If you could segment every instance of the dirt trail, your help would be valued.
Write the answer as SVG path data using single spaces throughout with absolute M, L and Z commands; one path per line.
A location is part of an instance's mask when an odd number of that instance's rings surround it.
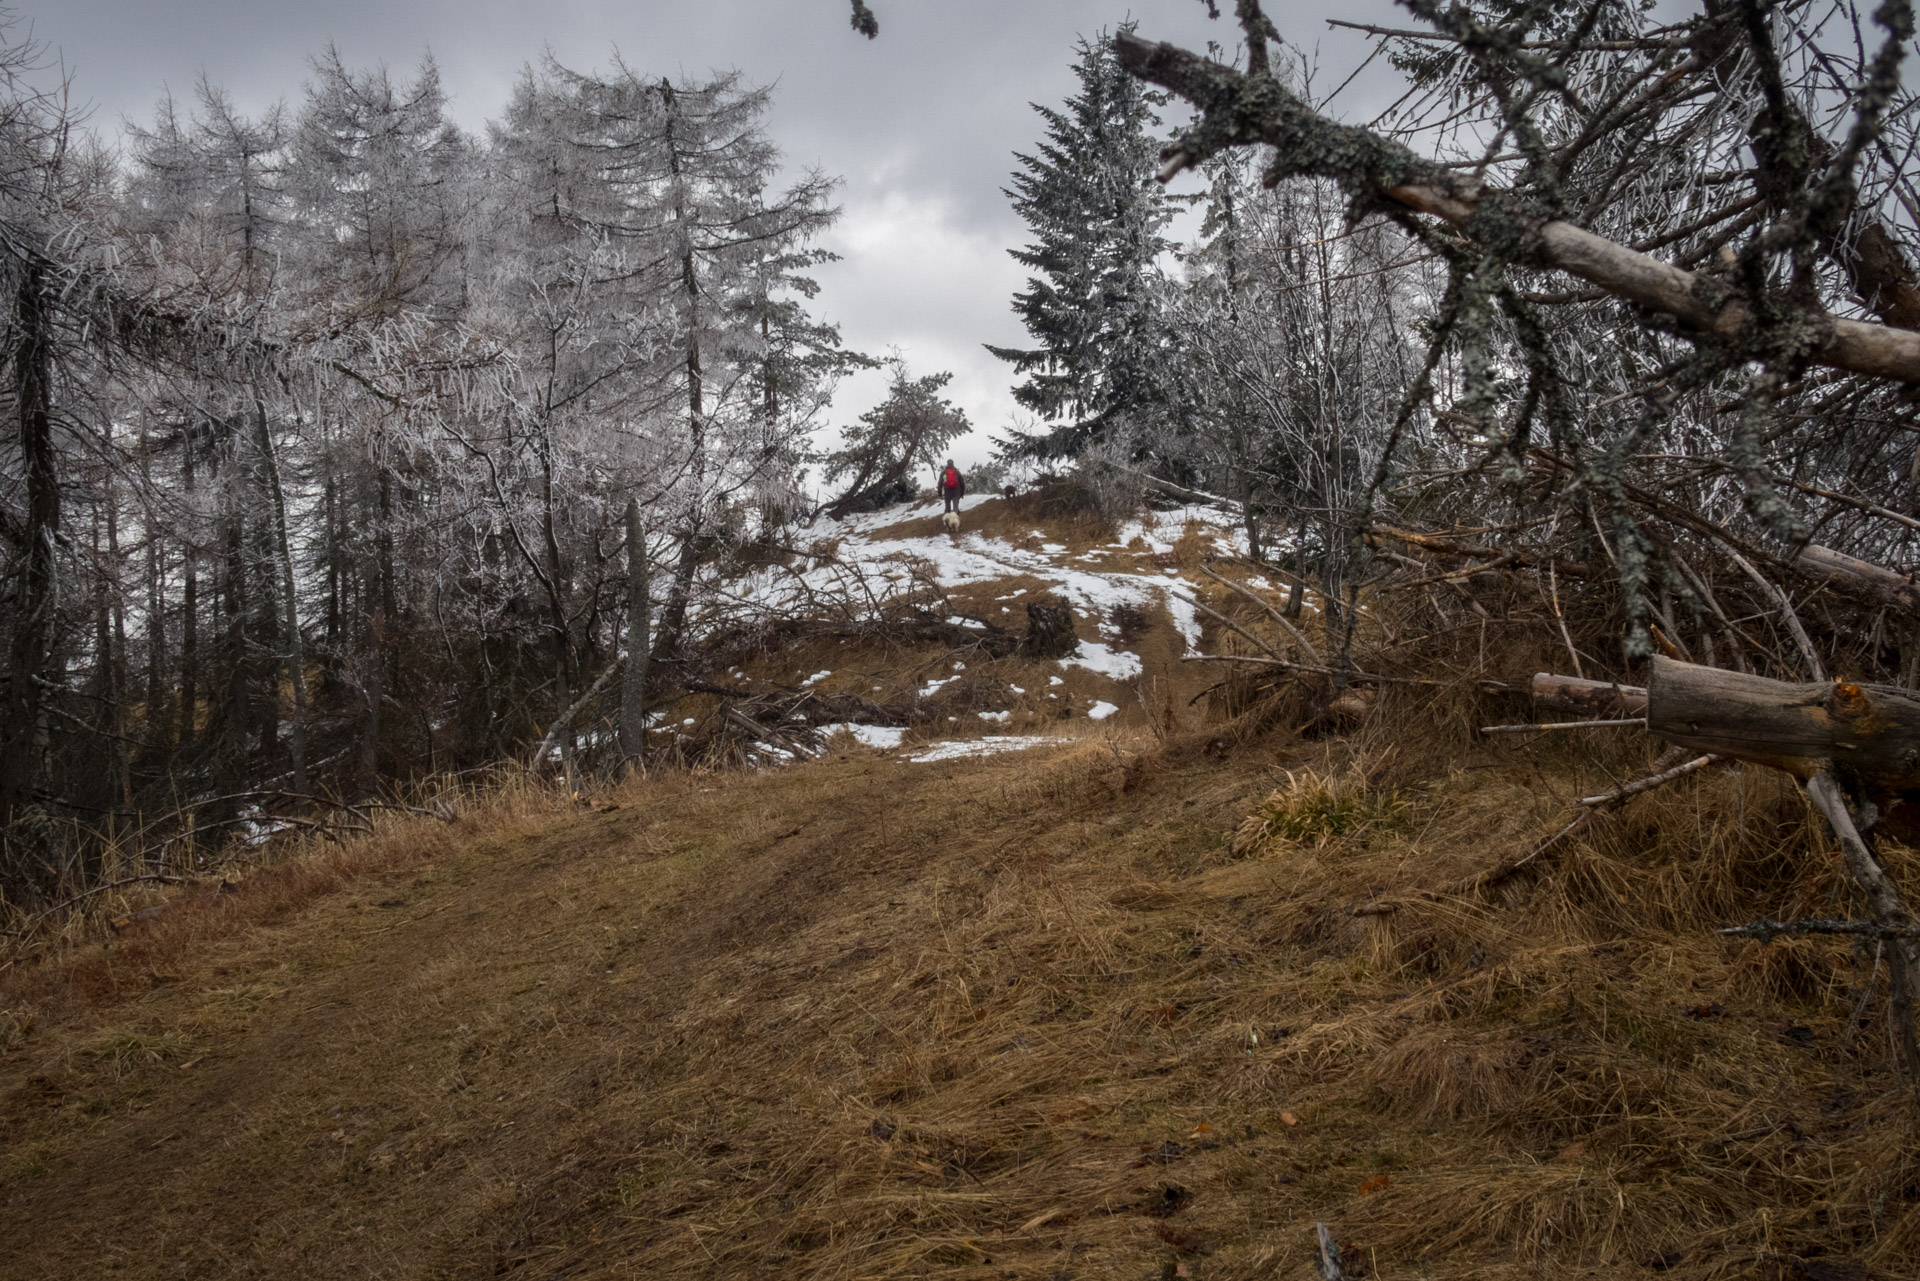
M 856 751 L 778 773 L 686 776 L 630 787 L 606 813 L 566 806 L 397 828 L 327 892 L 275 899 L 271 872 L 185 923 L 76 952 L 0 983 L 0 1127 L 0 1278 L 731 1277 L 1208 1280 L 1307 1275 L 1315 1221 L 1333 1226 L 1358 1277 L 1627 1277 L 1792 1277 L 1808 1258 L 1861 1278 L 1906 1276 L 1920 1243 L 1912 1144 L 1883 1054 L 1846 1034 L 1862 971 L 1844 948 L 1732 949 L 1708 932 L 1717 921 L 1783 912 L 1780 850 L 1806 848 L 1804 806 L 1788 786 L 1711 775 L 1647 799 L 1499 903 L 1432 902 L 1418 896 L 1529 842 L 1560 813 L 1536 759 L 1478 746 L 1473 770 L 1417 759 L 1387 783 L 1379 754 L 1288 739 L 1153 739 L 1106 731 L 1036 751 L 923 764 Z M 1547 764 L 1561 794 L 1590 792 L 1620 762 Z M 1399 910 L 1358 919 L 1348 909 L 1385 895 Z
M 55 1030 L 6 1060 L 7 1148 L 16 1165 L 0 1202 L 1 1276 L 474 1275 L 534 1262 L 555 1225 L 617 1190 L 622 1141 L 659 1124 L 646 1099 L 673 1022 L 701 987 L 701 966 L 782 952 L 798 932 L 818 931 L 805 963 L 754 967 L 732 1000 L 774 1004 L 877 949 L 847 922 L 901 911 L 900 887 L 978 840 L 964 820 L 943 851 L 930 835 L 977 788 L 1032 768 L 1034 758 L 926 766 L 864 758 L 776 776 L 646 789 L 622 810 L 572 819 L 539 836 L 483 845 L 456 862 L 353 885 L 279 926 L 251 932 L 191 961 L 192 974 L 159 975 L 147 996 Z M 725 1076 L 699 1083 L 725 1095 Z

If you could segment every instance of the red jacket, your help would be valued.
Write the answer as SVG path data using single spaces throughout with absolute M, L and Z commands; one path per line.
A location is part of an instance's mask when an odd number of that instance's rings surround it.
M 964 495 L 964 479 L 957 467 L 946 467 L 941 469 L 939 476 L 938 484 L 943 494 L 959 497 Z

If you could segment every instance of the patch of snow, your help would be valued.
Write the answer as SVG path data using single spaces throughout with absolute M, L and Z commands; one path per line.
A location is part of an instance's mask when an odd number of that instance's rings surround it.
M 899 727 L 888 727 L 849 723 L 837 723 L 821 726 L 822 735 L 830 737 L 838 733 L 849 734 L 867 746 L 876 750 L 888 750 L 899 747 L 906 730 Z
M 976 714 L 983 720 L 1004 723 L 1010 720 L 1012 713 L 1008 710 L 993 712 L 981 712 Z
M 1015 694 L 1023 694 L 1026 692 L 1024 688 L 1019 686 L 1010 684 L 1009 687 Z
M 1138 656 L 1130 651 L 1114 649 L 1102 643 L 1082 640 L 1080 644 L 1080 655 L 1061 660 L 1064 665 L 1078 666 L 1113 679 L 1123 681 L 1139 676 L 1142 670 L 1142 663 Z
M 1049 677 L 1049 686 L 1059 686 L 1064 684 L 1063 678 L 1056 675 Z
M 690 726 L 696 724 L 696 718 L 689 717 L 682 721 L 682 726 Z
M 823 670 L 812 675 L 800 683 L 804 686 L 811 686 L 828 677 L 833 674 L 831 670 Z
M 1051 555 L 1056 555 L 1066 550 L 1063 544 L 1047 542 L 1043 542 L 1040 549 L 1043 553 Z
M 1037 736 L 989 736 L 981 739 L 954 741 L 938 744 L 907 757 L 911 762 L 926 763 L 968 757 L 989 755 L 1001 752 L 1024 750 L 1043 744 L 1047 739 Z
M 1105 701 L 1098 701 L 1086 712 L 1089 718 L 1095 720 L 1104 720 L 1116 713 L 1120 709 L 1115 705 Z

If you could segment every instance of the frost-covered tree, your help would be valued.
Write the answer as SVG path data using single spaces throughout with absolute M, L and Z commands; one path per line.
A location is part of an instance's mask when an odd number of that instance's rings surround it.
M 1164 290 L 1159 260 L 1171 247 L 1164 235 L 1173 208 L 1154 177 L 1159 147 L 1154 97 L 1116 61 L 1111 35 L 1080 41 L 1074 70 L 1080 89 L 1060 108 L 1035 105 L 1046 127 L 1046 138 L 1032 154 L 1022 154 L 1008 194 L 1036 239 L 1012 256 L 1035 273 L 1013 304 L 1035 344 L 1030 349 L 988 347 L 1026 379 L 1013 391 L 1018 402 L 1055 426 L 1046 432 L 1013 432 L 1001 445 L 1012 457 L 1057 458 L 1076 456 L 1123 425 L 1135 431 L 1153 431 L 1173 412 L 1177 399 L 1169 372 L 1170 345 L 1162 308 Z
M 845 432 L 842 447 L 822 458 L 825 479 L 831 484 L 846 480 L 846 490 L 825 509 L 835 518 L 851 512 L 870 510 L 912 497 L 917 491 L 914 475 L 937 466 L 949 445 L 972 429 L 963 411 L 939 394 L 953 378 L 949 371 L 913 378 L 903 359 L 896 357 L 890 362 L 892 375 L 887 398 Z
M 746 543 L 770 544 L 797 509 L 810 441 L 839 374 L 864 363 L 812 308 L 833 183 L 809 171 L 790 181 L 765 129 L 771 95 L 732 76 L 669 80 L 624 66 L 578 74 L 548 59 L 530 70 L 498 123 L 477 139 L 454 129 L 431 61 L 409 76 L 355 68 L 328 50 L 293 105 L 248 117 L 215 85 L 164 103 L 117 156 L 75 134 L 59 98 L 30 88 L 31 48 L 0 42 L 0 377 L 16 427 L 0 443 L 0 626 L 10 657 L 0 676 L 0 897 L 87 884 L 102 846 L 89 827 L 155 820 L 175 833 L 239 822 L 249 789 L 371 791 L 396 774 L 477 764 L 541 741 L 571 752 L 575 718 L 609 712 L 602 694 L 627 660 L 624 748 L 637 752 L 648 681 L 671 682 L 698 656 L 699 637 L 730 622 L 717 564 Z

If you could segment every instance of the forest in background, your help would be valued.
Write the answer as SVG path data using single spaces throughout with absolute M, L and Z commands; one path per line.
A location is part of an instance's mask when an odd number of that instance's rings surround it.
M 731 569 L 794 555 L 809 465 L 851 482 L 842 499 L 880 502 L 965 425 L 931 379 L 897 369 L 893 395 L 825 459 L 813 445 L 836 377 L 864 363 L 809 306 L 833 184 L 817 173 L 786 186 L 765 126 L 770 95 L 730 75 L 697 82 L 535 63 L 484 138 L 453 128 L 431 63 L 402 79 L 322 55 L 297 103 L 247 119 L 211 84 L 110 145 L 81 132 L 13 29 L 0 130 L 8 433 L 0 473 L 8 656 L 0 731 L 0 877 L 17 903 L 85 882 L 111 833 L 166 814 L 201 826 L 230 822 L 260 790 L 365 796 L 394 781 L 554 747 L 563 764 L 615 770 L 643 752 L 645 696 L 687 677 L 716 636 L 765 623 L 719 589 Z M 1254 558 L 1279 561 L 1350 624 L 1363 591 L 1421 591 L 1448 626 L 1490 625 L 1462 584 L 1474 574 L 1540 570 L 1574 670 L 1618 675 L 1655 648 L 1733 670 L 1913 679 L 1920 633 L 1887 593 L 1812 590 L 1796 566 L 1811 540 L 1896 570 L 1915 560 L 1913 370 L 1838 356 L 1861 318 L 1879 335 L 1919 322 L 1906 5 L 1716 3 L 1671 24 L 1619 0 L 1440 6 L 1409 0 L 1416 27 L 1372 32 L 1405 93 L 1363 125 L 1335 122 L 1343 87 L 1284 41 L 1257 3 L 1237 6 L 1244 41 L 1232 67 L 1116 32 L 1082 43 L 1075 96 L 1041 113 L 1039 146 L 1017 159 L 1010 193 L 1034 237 L 1017 255 L 1034 276 L 1014 302 L 1034 341 L 1005 355 L 1033 421 L 1003 436 L 1003 454 L 1111 514 L 1153 489 L 1221 495 L 1244 517 Z M 1574 262 L 1551 228 L 1570 225 L 1686 277 L 1635 295 Z M 1160 181 L 1198 168 L 1202 226 L 1190 244 L 1168 239 L 1177 203 Z M 1335 686 L 1367 680 L 1347 626 L 1324 671 Z M 850 616 L 917 608 L 853 596 L 820 606 Z

